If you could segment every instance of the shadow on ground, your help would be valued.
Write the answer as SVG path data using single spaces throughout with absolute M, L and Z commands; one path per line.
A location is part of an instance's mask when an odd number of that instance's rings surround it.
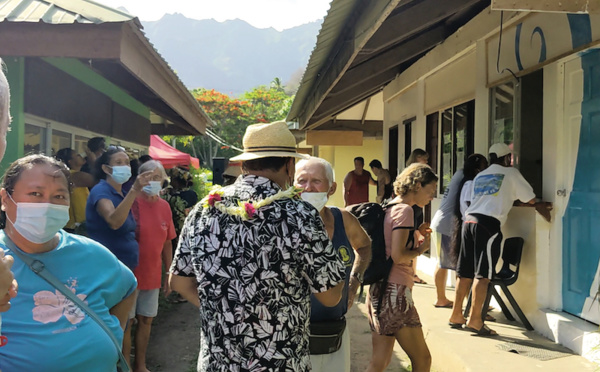
M 189 303 L 171 304 L 161 301 L 159 313 L 153 324 L 151 338 L 148 350 L 147 366 L 151 372 L 190 372 L 197 371 L 195 367 L 199 348 L 199 321 L 197 309 Z M 370 328 L 366 317 L 361 310 L 366 311 L 365 304 L 355 304 L 347 314 L 348 329 L 351 337 L 351 350 L 352 354 L 351 367 L 351 372 L 364 372 L 369 364 L 372 349 Z M 410 371 L 408 358 L 396 343 L 391 363 L 385 371 Z

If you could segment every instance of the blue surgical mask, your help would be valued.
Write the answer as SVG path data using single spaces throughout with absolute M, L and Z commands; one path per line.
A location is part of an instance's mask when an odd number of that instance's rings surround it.
M 46 243 L 52 239 L 58 231 L 64 227 L 69 220 L 69 205 L 60 205 L 49 203 L 32 203 L 22 202 L 16 203 L 8 193 L 9 197 L 17 207 L 16 214 L 16 221 L 12 221 L 6 216 L 17 232 L 30 242 L 38 244 Z
M 149 181 L 149 185 L 143 187 L 143 191 L 147 194 L 151 196 L 155 196 L 159 194 L 159 193 L 162 188 L 162 182 L 160 181 Z
M 112 178 L 116 183 L 121 184 L 125 183 L 126 182 L 130 179 L 132 174 L 130 166 L 108 166 L 112 168 L 112 175 L 111 173 Z

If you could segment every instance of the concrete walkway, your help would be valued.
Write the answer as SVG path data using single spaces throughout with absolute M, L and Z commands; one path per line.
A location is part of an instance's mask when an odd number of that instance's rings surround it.
M 525 372 L 534 371 L 555 372 L 575 371 L 579 372 L 596 371 L 600 368 L 579 355 L 570 355 L 546 361 L 542 361 L 502 350 L 496 346 L 508 342 L 527 342 L 542 348 L 569 352 L 569 350 L 545 338 L 534 331 L 528 331 L 521 326 L 520 322 L 507 320 L 499 309 L 489 313 L 496 318 L 497 322 L 486 322 L 490 327 L 500 334 L 496 337 L 473 337 L 470 332 L 451 329 L 448 325 L 448 319 L 452 309 L 434 308 L 433 303 L 435 299 L 435 287 L 431 284 L 414 286 L 413 298 L 421 318 L 424 333 L 433 358 L 433 370 L 439 372 L 507 372 Z M 396 344 L 393 362 L 394 366 L 390 365 L 389 371 L 397 371 L 400 366 L 405 367 L 409 362 L 406 355 Z M 366 306 L 362 303 L 350 310 L 360 310 L 365 317 L 364 321 L 368 331 L 368 321 L 366 317 Z M 360 349 L 368 348 L 368 354 L 370 358 L 371 345 L 366 345 L 362 342 L 358 342 Z M 448 288 L 447 293 L 448 298 L 454 299 L 454 292 Z M 432 278 L 418 274 L 429 283 L 433 283 Z M 353 323 L 360 321 L 360 314 L 352 317 Z M 354 369 L 359 365 L 353 360 L 353 372 L 365 369 Z M 352 342 L 354 351 L 355 342 L 353 338 Z

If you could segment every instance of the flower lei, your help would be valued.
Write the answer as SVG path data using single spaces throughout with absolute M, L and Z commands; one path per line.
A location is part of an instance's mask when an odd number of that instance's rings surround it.
M 293 186 L 285 190 L 282 190 L 277 193 L 262 200 L 256 201 L 238 201 L 238 206 L 227 206 L 223 203 L 222 198 L 224 194 L 222 187 L 215 185 L 208 194 L 201 202 L 203 207 L 206 208 L 212 207 L 224 213 L 231 215 L 240 217 L 244 220 L 252 219 L 256 215 L 257 210 L 277 200 L 296 197 L 304 190 Z

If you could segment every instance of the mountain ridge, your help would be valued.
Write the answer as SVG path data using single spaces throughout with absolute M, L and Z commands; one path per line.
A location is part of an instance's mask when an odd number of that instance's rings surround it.
M 298 84 L 315 44 L 322 21 L 317 21 L 279 31 L 273 28 L 257 28 L 240 19 L 219 22 L 213 19 L 200 20 L 190 19 L 179 13 L 165 14 L 159 21 L 146 21 L 142 22 L 146 36 L 158 51 L 174 70 L 189 89 L 201 88 L 214 89 L 223 93 L 236 96 L 259 85 L 267 85 L 277 76 L 290 88 Z

